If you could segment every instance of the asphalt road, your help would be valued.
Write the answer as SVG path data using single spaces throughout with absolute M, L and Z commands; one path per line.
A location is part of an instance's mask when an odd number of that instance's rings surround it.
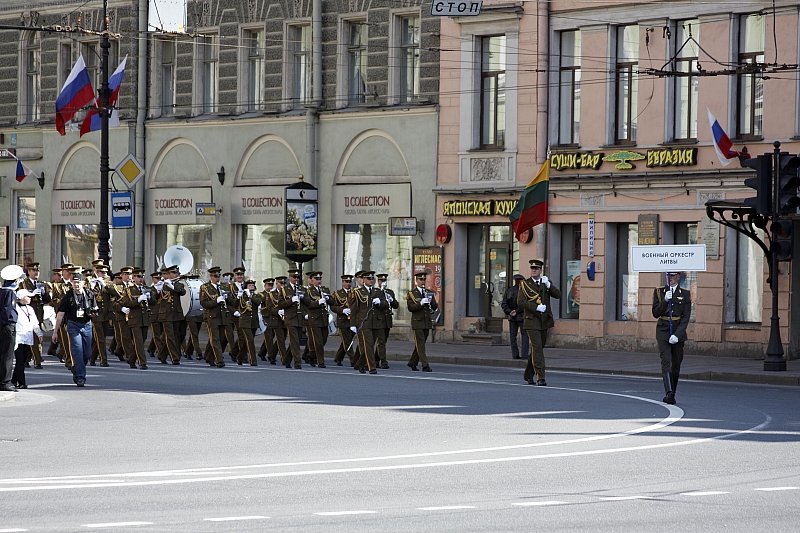
M 526 386 L 518 369 L 436 365 L 432 374 L 413 372 L 399 363 L 377 375 L 361 375 L 347 367 L 294 370 L 274 366 L 210 368 L 195 362 L 174 366 L 153 364 L 144 372 L 113 361 L 110 368 L 89 367 L 87 387 L 78 389 L 60 364 L 47 363 L 44 370 L 28 372 L 29 388 L 0 406 L 0 531 L 318 531 L 322 532 L 537 531 L 797 531 L 800 512 L 800 393 L 796 388 L 680 381 L 677 406 L 663 405 L 661 383 L 656 379 L 550 372 L 547 387 Z

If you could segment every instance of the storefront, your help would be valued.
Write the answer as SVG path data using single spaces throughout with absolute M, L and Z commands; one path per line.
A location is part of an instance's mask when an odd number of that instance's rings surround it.
M 56 245 L 61 262 L 67 262 L 86 267 L 90 266 L 92 261 L 98 258 L 98 237 L 100 217 L 100 190 L 54 190 L 52 194 L 51 213 L 51 223 L 54 228 L 57 241 Z M 18 198 L 18 209 L 27 209 L 28 217 L 24 224 L 31 225 L 30 213 L 31 202 L 35 198 Z M 111 248 L 109 252 L 110 259 L 113 267 L 113 239 L 109 240 Z M 109 232 L 113 235 L 113 229 L 109 227 Z M 24 208 L 19 206 L 24 202 Z M 33 221 L 35 228 L 35 215 Z M 35 237 L 31 233 L 30 238 Z
M 196 203 L 207 203 L 211 201 L 211 188 L 207 187 L 198 188 L 172 188 L 150 189 L 146 191 L 145 208 L 145 221 L 149 234 L 155 269 L 170 265 L 164 265 L 164 254 L 171 246 L 180 245 L 190 250 L 193 260 L 191 272 L 181 272 L 203 275 L 213 262 L 212 246 L 214 234 L 214 224 L 197 224 Z

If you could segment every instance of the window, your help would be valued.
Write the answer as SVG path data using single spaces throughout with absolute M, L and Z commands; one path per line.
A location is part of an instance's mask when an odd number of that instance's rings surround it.
M 34 247 L 35 243 L 36 217 L 36 199 L 33 191 L 17 191 L 15 206 L 16 210 L 15 217 L 16 222 L 13 229 L 14 233 L 14 250 L 13 263 L 23 266 L 35 261 Z
M 505 72 L 506 64 L 506 36 L 481 37 L 481 148 L 503 148 L 505 144 L 505 126 L 506 76 Z
M 580 93 L 581 71 L 580 67 L 581 45 L 581 31 L 565 31 L 560 34 L 560 52 L 558 105 L 559 115 L 559 145 L 579 145 L 580 123 Z
M 76 265 L 88 265 L 99 256 L 98 245 L 98 241 L 99 225 L 85 225 L 77 224 L 75 225 L 58 226 L 61 230 L 61 254 L 70 262 Z M 110 238 L 109 242 L 113 244 L 113 228 L 109 228 L 109 232 Z
M 191 274 L 205 275 L 208 265 L 212 264 L 212 225 L 197 224 L 193 225 L 158 225 L 154 226 L 155 230 L 155 247 L 154 251 L 157 258 L 163 257 L 165 251 L 171 246 L 180 245 L 190 250 L 193 257 L 193 266 Z
M 168 115 L 174 113 L 175 101 L 176 66 L 177 44 L 174 40 L 160 40 L 161 54 L 161 107 L 162 115 Z
M 96 92 L 100 87 L 100 65 L 101 59 L 99 55 L 101 51 L 98 42 L 85 42 L 81 44 L 81 50 L 87 70 L 93 88 Z
M 561 229 L 561 279 L 564 280 L 563 286 L 564 290 L 560 303 L 561 307 L 561 317 L 568 319 L 578 319 L 580 306 L 581 256 L 581 224 L 562 224 Z
M 288 261 L 284 255 L 284 243 L 285 233 L 283 224 L 263 224 L 261 225 L 250 225 L 244 226 L 242 247 L 244 259 L 246 263 L 249 277 L 258 281 L 257 286 L 261 288 L 261 280 L 267 277 L 274 276 L 291 268 L 295 268 L 295 263 Z
M 366 86 L 367 49 L 368 29 L 366 22 L 349 22 L 349 36 L 347 49 L 348 81 L 348 104 L 355 105 L 365 102 Z
M 632 144 L 636 142 L 636 120 L 638 112 L 638 77 L 636 73 L 638 66 L 639 31 L 638 25 L 617 27 L 616 100 L 615 142 L 619 144 Z
M 735 323 L 756 323 L 761 324 L 762 320 L 763 296 L 764 284 L 763 267 L 764 255 L 761 249 L 755 242 L 744 235 L 736 232 L 736 266 L 735 270 L 736 286 Z M 759 238 L 763 240 L 764 234 L 763 230 L 757 229 Z
M 302 26 L 290 26 L 288 33 L 289 37 L 288 48 L 290 51 L 290 65 L 291 69 L 290 84 L 289 97 L 293 104 L 301 105 L 309 102 L 311 97 L 311 28 L 309 24 Z
M 60 91 L 69 76 L 73 65 L 72 54 L 72 44 L 68 42 L 59 44 L 58 70 L 58 91 Z
M 200 56 L 202 59 L 202 83 L 201 103 L 200 107 L 202 113 L 215 113 L 217 109 L 218 95 L 218 68 L 219 46 L 218 36 L 214 35 L 209 35 L 200 38 L 199 42 L 200 48 Z
M 694 19 L 677 23 L 675 71 L 687 74 L 686 76 L 676 76 L 674 82 L 674 129 L 673 136 L 674 140 L 697 140 L 699 88 L 698 68 L 699 46 L 699 20 Z M 691 36 L 695 40 L 689 40 Z
M 247 89 L 246 100 L 246 109 L 249 111 L 255 111 L 263 109 L 264 93 L 264 57 L 265 53 L 264 30 L 248 30 L 244 32 L 244 48 L 247 59 L 247 76 L 246 85 Z
M 631 271 L 630 245 L 638 243 L 638 224 L 617 224 L 617 262 L 616 285 L 617 290 L 616 319 L 623 321 L 636 321 L 638 317 L 638 273 Z
M 419 96 L 420 90 L 420 65 L 419 61 L 420 57 L 420 19 L 417 15 L 416 16 L 404 17 L 400 20 L 400 89 L 399 94 L 401 103 L 407 103 Z
M 737 111 L 738 137 L 743 138 L 761 138 L 763 134 L 763 75 L 755 71 L 738 75 L 738 88 Z M 753 66 L 764 63 L 764 51 L 765 31 L 764 16 L 759 15 L 745 15 L 740 18 L 739 61 L 740 67 Z
M 26 73 L 25 84 L 25 122 L 33 122 L 40 119 L 41 89 L 41 42 L 36 32 L 31 32 L 26 43 L 25 60 L 25 69 Z

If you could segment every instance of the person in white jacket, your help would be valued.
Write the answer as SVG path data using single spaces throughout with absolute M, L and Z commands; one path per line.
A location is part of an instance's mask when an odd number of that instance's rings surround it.
M 41 344 L 43 333 L 34 308 L 30 304 L 33 293 L 24 289 L 17 290 L 17 298 L 16 307 L 18 318 L 16 330 L 15 361 L 15 365 L 12 377 L 12 384 L 21 389 L 27 389 L 24 369 L 26 362 L 31 354 L 32 347 L 35 343 L 34 336 L 38 338 L 39 343 Z

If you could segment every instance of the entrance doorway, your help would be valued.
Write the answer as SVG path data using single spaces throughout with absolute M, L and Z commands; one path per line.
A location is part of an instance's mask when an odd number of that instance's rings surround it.
M 501 333 L 505 316 L 501 306 L 502 299 L 509 282 L 515 272 L 515 253 L 519 253 L 514 241 L 511 226 L 507 224 L 477 224 L 468 226 L 467 293 L 467 316 L 485 317 L 485 332 L 490 333 Z

